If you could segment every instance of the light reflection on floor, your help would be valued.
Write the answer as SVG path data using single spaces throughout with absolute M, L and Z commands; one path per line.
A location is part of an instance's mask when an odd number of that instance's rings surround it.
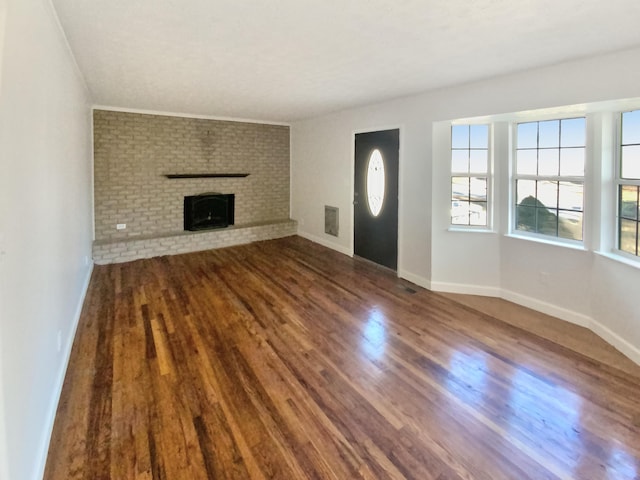
M 608 479 L 612 480 L 620 478 L 621 474 L 626 478 L 631 478 L 635 479 L 640 477 L 640 466 L 634 457 L 618 447 L 615 446 L 610 449 L 607 465 L 612 468 L 607 468 Z
M 367 358 L 374 361 L 379 360 L 384 356 L 386 348 L 387 336 L 387 319 L 384 314 L 378 307 L 374 307 L 369 313 L 369 315 L 364 325 L 362 339 L 360 344 L 361 350 Z
M 582 397 L 558 385 L 537 377 L 532 372 L 501 365 L 501 373 L 492 371 L 492 362 L 496 360 L 481 350 L 476 351 L 454 351 L 451 355 L 446 383 L 448 390 L 465 403 L 481 410 L 497 424 L 516 438 L 527 443 L 542 454 L 547 455 L 561 451 L 559 455 L 565 468 L 578 472 L 585 466 L 581 464 L 582 452 L 588 447 L 583 444 L 581 419 L 582 409 Z M 611 453 L 609 464 L 618 472 L 623 471 L 631 478 L 635 478 L 634 458 L 628 455 L 624 451 L 618 450 Z M 496 388 L 503 389 L 503 407 L 497 413 L 495 402 Z M 508 380 L 508 384 L 501 383 L 500 378 Z M 537 433 L 531 438 L 532 431 Z
M 513 373 L 509 390 L 508 406 L 506 413 L 507 429 L 519 438 L 525 438 L 535 433 L 533 439 L 544 451 L 540 453 L 556 452 L 568 469 L 574 470 L 580 466 L 581 453 L 587 448 L 583 443 L 581 419 L 582 409 L 582 399 L 577 395 L 561 386 L 548 383 L 523 370 L 516 369 Z
M 599 468 L 598 478 L 616 479 L 620 478 L 635 479 L 640 471 L 636 459 L 622 448 L 612 445 L 610 451 L 600 452 L 600 464 L 592 456 L 584 455 L 590 448 L 590 441 L 583 436 L 584 427 L 582 423 L 583 399 L 579 394 L 565 388 L 553 380 L 538 376 L 534 370 L 526 368 L 515 368 L 480 350 L 456 351 L 450 355 L 448 370 L 444 383 L 449 391 L 465 403 L 481 411 L 499 427 L 557 466 L 579 478 L 588 478 Z M 371 309 L 362 328 L 360 350 L 367 359 L 377 363 L 384 359 L 387 347 L 389 320 L 383 311 L 377 306 Z M 496 392 L 501 392 L 502 400 L 496 405 Z
M 449 375 L 446 382 L 449 391 L 456 392 L 456 396 L 468 404 L 476 406 L 483 403 L 486 389 L 486 359 L 487 355 L 483 352 L 477 351 L 471 353 L 467 353 L 460 351 L 454 351 L 450 357 L 449 366 Z

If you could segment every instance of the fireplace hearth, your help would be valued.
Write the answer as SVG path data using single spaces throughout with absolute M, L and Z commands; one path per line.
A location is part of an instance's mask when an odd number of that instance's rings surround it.
M 197 195 L 184 197 L 184 230 L 193 231 L 224 228 L 234 224 L 235 195 L 211 192 Z

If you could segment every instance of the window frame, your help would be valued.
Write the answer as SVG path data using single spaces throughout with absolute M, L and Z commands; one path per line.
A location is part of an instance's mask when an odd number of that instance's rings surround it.
M 493 183 L 494 179 L 493 164 L 493 122 L 452 122 L 449 127 L 449 143 L 448 147 L 449 157 L 448 161 L 449 169 L 449 215 L 448 230 L 453 231 L 476 232 L 493 232 Z M 453 127 L 465 126 L 470 128 L 474 126 L 482 126 L 487 128 L 487 168 L 485 173 L 473 173 L 470 168 L 466 173 L 454 172 L 453 167 L 453 150 L 465 150 L 463 149 L 453 149 Z M 454 200 L 453 187 L 453 180 L 455 177 L 460 178 L 468 178 L 470 183 L 471 178 L 486 178 L 486 224 L 482 225 L 466 224 L 453 223 L 452 208 L 452 203 Z M 483 150 L 471 148 L 470 141 L 467 149 L 470 153 L 473 150 Z
M 640 208 L 637 207 L 638 211 L 636 219 L 625 218 L 636 222 L 636 254 L 621 249 L 620 244 L 621 240 L 620 235 L 621 228 L 620 223 L 624 217 L 621 217 L 621 187 L 626 186 L 635 186 L 638 191 L 637 201 L 640 202 L 640 179 L 626 179 L 622 177 L 622 162 L 623 140 L 623 114 L 633 112 L 640 112 L 640 107 L 616 111 L 616 141 L 614 145 L 615 151 L 615 171 L 613 176 L 614 184 L 615 205 L 613 233 L 614 242 L 613 247 L 613 253 L 640 265 Z M 627 144 L 630 145 L 639 145 L 637 144 Z
M 568 246 L 581 249 L 585 249 L 585 240 L 587 236 L 588 210 L 588 188 L 590 151 L 589 130 L 589 116 L 585 113 L 567 113 L 566 115 L 538 116 L 527 118 L 519 118 L 511 122 L 510 149 L 511 158 L 510 165 L 510 189 L 508 210 L 509 214 L 509 224 L 508 235 L 562 246 Z M 538 137 L 535 149 L 537 153 L 542 149 L 554 147 L 540 147 L 539 140 L 539 124 L 545 122 L 571 120 L 573 119 L 584 119 L 585 126 L 584 135 L 585 141 L 583 147 L 562 147 L 559 143 L 558 147 L 560 156 L 562 148 L 584 148 L 584 172 L 582 176 L 560 174 L 560 162 L 557 175 L 523 174 L 518 174 L 517 164 L 518 144 L 518 128 L 519 124 L 538 123 Z M 526 180 L 538 182 L 550 181 L 558 184 L 558 196 L 560 183 L 565 182 L 582 184 L 582 211 L 582 238 L 578 240 L 559 236 L 559 218 L 555 235 L 518 229 L 517 200 L 518 195 L 517 190 L 518 180 Z M 575 211 L 571 210 L 560 209 L 558 204 L 554 210 L 558 213 L 562 211 Z M 539 167 L 539 157 L 536 155 L 536 172 Z

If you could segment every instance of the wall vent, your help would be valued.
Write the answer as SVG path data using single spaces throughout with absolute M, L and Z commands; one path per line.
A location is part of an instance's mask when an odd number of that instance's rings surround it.
M 331 235 L 338 237 L 339 231 L 339 210 L 337 207 L 325 206 L 325 233 Z

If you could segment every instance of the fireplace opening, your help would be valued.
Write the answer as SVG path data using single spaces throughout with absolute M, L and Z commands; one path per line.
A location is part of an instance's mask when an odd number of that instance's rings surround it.
M 184 197 L 184 229 L 190 231 L 204 230 L 208 229 L 223 228 L 234 224 L 235 194 L 207 193 L 197 195 Z

